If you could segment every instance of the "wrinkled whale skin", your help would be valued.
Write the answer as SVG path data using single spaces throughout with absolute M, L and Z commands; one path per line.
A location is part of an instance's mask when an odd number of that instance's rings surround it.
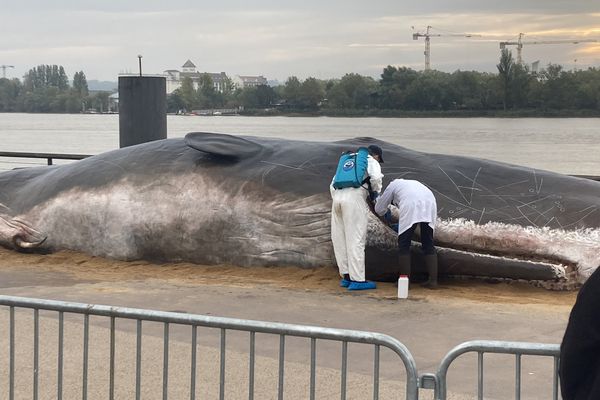
M 481 159 L 418 152 L 372 138 L 358 138 L 336 142 L 313 142 L 192 132 L 186 138 L 161 140 L 111 151 L 65 165 L 21 169 L 0 173 L 0 245 L 15 248 L 11 220 L 26 221 L 34 230 L 31 235 L 44 233 L 39 248 L 49 250 L 72 249 L 100 256 L 128 260 L 186 261 L 203 264 L 323 266 L 335 265 L 330 238 L 330 183 L 341 152 L 376 143 L 384 150 L 384 184 L 395 178 L 417 179 L 427 185 L 433 192 L 438 203 L 438 224 L 436 232 L 441 274 L 485 276 L 532 280 L 572 279 L 581 283 L 599 265 L 597 260 L 600 220 L 600 182 Z M 370 279 L 392 280 L 397 277 L 396 234 L 371 215 L 366 249 L 367 275 Z M 419 254 L 418 249 L 412 262 L 418 270 Z M 2 230 L 2 220 L 11 226 Z

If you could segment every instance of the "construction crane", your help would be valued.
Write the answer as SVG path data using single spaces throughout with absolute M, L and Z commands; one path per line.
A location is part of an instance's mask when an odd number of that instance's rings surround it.
M 425 70 L 430 70 L 430 38 L 433 37 L 449 36 L 460 37 L 477 37 L 482 36 L 477 34 L 455 33 L 447 33 L 443 34 L 437 33 L 430 33 L 430 29 L 432 29 L 432 26 L 427 26 L 425 33 L 417 32 L 413 34 L 413 40 L 418 40 L 419 37 L 425 37 L 425 49 L 424 53 L 425 57 Z
M 517 64 L 523 64 L 522 55 L 522 49 L 525 44 L 529 45 L 544 44 L 578 44 L 584 42 L 599 42 L 600 40 L 596 39 L 570 39 L 556 40 L 534 41 L 522 41 L 524 34 L 519 32 L 518 41 L 504 41 L 499 43 L 500 49 L 505 49 L 509 45 L 517 45 Z
M 3 78 L 6 78 L 6 69 L 9 68 L 14 68 L 14 66 L 10 65 L 0 65 L 0 68 L 2 68 L 3 76 Z

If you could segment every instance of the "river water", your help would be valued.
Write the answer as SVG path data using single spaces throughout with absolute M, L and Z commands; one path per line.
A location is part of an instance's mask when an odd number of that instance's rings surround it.
M 198 131 L 317 141 L 332 141 L 361 136 L 370 136 L 419 151 L 483 158 L 569 174 L 600 175 L 600 118 L 590 118 L 374 118 L 282 117 L 205 116 L 167 116 L 168 138 L 183 137 L 187 132 Z M 94 154 L 118 148 L 119 144 L 119 124 L 118 115 L 84 114 L 79 115 L 45 114 L 0 113 L 0 151 Z M 0 164 L 0 169 L 8 168 Z

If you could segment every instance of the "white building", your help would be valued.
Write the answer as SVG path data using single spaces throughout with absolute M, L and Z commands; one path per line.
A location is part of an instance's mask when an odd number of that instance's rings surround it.
M 169 94 L 181 87 L 181 83 L 184 78 L 187 77 L 191 78 L 195 89 L 197 89 L 201 76 L 205 74 L 197 71 L 196 66 L 188 59 L 182 67 L 182 71 L 176 70 L 168 70 L 164 71 L 166 79 L 166 88 L 167 94 Z M 215 91 L 223 92 L 227 83 L 229 80 L 224 71 L 219 73 L 206 73 L 211 77 Z
M 251 87 L 256 87 L 262 85 L 268 85 L 267 79 L 263 76 L 247 76 L 237 75 L 232 78 L 230 82 L 224 71 L 220 73 L 207 73 L 212 79 L 215 90 L 220 92 L 224 91 L 226 85 L 229 83 L 233 83 L 236 87 L 241 89 Z M 183 78 L 187 77 L 191 78 L 195 89 L 197 89 L 200 78 L 204 73 L 198 72 L 196 67 L 192 61 L 187 60 L 182 67 L 182 71 L 176 70 L 165 70 L 164 74 L 166 78 L 166 86 L 167 94 L 169 94 L 181 87 L 181 83 Z
M 250 87 L 256 87 L 262 85 L 267 85 L 267 79 L 262 76 L 245 76 L 237 75 L 232 79 L 237 88 L 243 89 Z

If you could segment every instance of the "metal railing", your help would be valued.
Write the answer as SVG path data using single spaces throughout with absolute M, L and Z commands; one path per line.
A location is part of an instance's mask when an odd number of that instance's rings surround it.
M 464 353 L 477 352 L 477 399 L 483 399 L 484 353 L 515 355 L 515 399 L 521 399 L 521 356 L 544 356 L 553 358 L 552 399 L 558 400 L 558 371 L 560 348 L 558 344 L 494 341 L 482 340 L 466 342 L 455 347 L 443 359 L 436 373 L 426 373 L 419 376 L 413 356 L 401 342 L 387 335 L 377 333 L 319 327 L 168 312 L 7 296 L 0 296 L 0 306 L 9 307 L 9 349 L 8 388 L 10 400 L 15 399 L 15 308 L 33 309 L 33 348 L 32 383 L 33 399 L 37 400 L 39 391 L 40 329 L 40 310 L 58 312 L 57 390 L 57 399 L 63 399 L 63 384 L 65 328 L 65 313 L 83 314 L 83 350 L 81 391 L 83 399 L 87 399 L 90 329 L 90 316 L 110 317 L 109 370 L 109 399 L 115 399 L 115 334 L 117 318 L 136 321 L 135 362 L 135 399 L 141 399 L 142 353 L 142 332 L 143 322 L 158 322 L 163 324 L 162 399 L 168 399 L 169 377 L 169 339 L 170 325 L 175 324 L 191 326 L 190 399 L 194 400 L 196 395 L 197 327 L 216 328 L 220 330 L 219 359 L 219 398 L 224 400 L 226 371 L 225 358 L 227 330 L 249 332 L 248 377 L 248 398 L 253 400 L 255 391 L 256 333 L 279 335 L 277 398 L 283 400 L 286 336 L 310 338 L 310 376 L 308 385 L 311 400 L 316 399 L 316 351 L 318 339 L 341 342 L 342 348 L 340 391 L 341 400 L 346 398 L 348 373 L 348 343 L 374 345 L 373 384 L 373 399 L 379 399 L 380 359 L 381 346 L 390 349 L 402 360 L 406 374 L 406 400 L 418 400 L 419 389 L 433 389 L 435 400 L 447 400 L 447 373 L 452 363 Z
M 53 165 L 53 159 L 72 160 L 80 160 L 84 158 L 90 157 L 92 155 L 78 154 L 72 154 L 50 153 L 45 153 L 23 152 L 0 152 L 0 157 L 19 158 L 45 159 L 47 160 L 47 165 Z
M 90 325 L 89 316 L 98 316 L 110 318 L 109 369 L 109 398 L 114 400 L 115 386 L 115 318 L 121 318 L 137 321 L 136 330 L 135 391 L 137 400 L 141 395 L 142 326 L 145 321 L 159 322 L 163 324 L 163 340 L 162 399 L 168 399 L 169 355 L 169 328 L 171 323 L 192 326 L 191 352 L 190 399 L 195 400 L 196 376 L 196 349 L 197 327 L 219 328 L 220 334 L 219 397 L 225 399 L 225 360 L 226 334 L 228 330 L 245 331 L 250 333 L 248 395 L 249 400 L 254 398 L 255 347 L 255 334 L 260 333 L 279 335 L 278 378 L 278 399 L 283 399 L 284 383 L 285 340 L 287 336 L 311 338 L 310 365 L 310 399 L 316 399 L 316 345 L 318 339 L 342 342 L 341 377 L 341 398 L 346 399 L 347 380 L 348 343 L 374 345 L 373 385 L 373 399 L 379 399 L 379 367 L 381 346 L 390 349 L 400 358 L 406 371 L 406 400 L 418 400 L 418 375 L 415 362 L 411 354 L 403 344 L 390 336 L 378 333 L 248 320 L 129 308 L 7 296 L 0 296 L 0 306 L 10 307 L 9 322 L 9 399 L 13 400 L 15 395 L 15 308 L 34 309 L 33 356 L 33 399 L 37 400 L 39 383 L 38 379 L 39 367 L 39 310 L 58 311 L 57 399 L 63 398 L 64 341 L 64 313 L 83 314 L 83 345 L 82 394 L 84 400 L 87 399 Z
M 554 358 L 554 370 L 552 384 L 552 399 L 557 400 L 558 396 L 558 370 L 560 351 L 560 346 L 557 344 L 549 344 L 518 342 L 492 341 L 471 341 L 458 345 L 445 356 L 440 365 L 436 374 L 424 374 L 425 380 L 433 380 L 435 388 L 435 400 L 446 400 L 447 392 L 447 373 L 450 366 L 455 359 L 464 354 L 470 352 L 476 352 L 478 356 L 478 384 L 477 395 L 479 400 L 483 399 L 483 357 L 484 353 L 508 354 L 515 354 L 515 400 L 521 399 L 521 357 L 525 355 L 530 356 L 545 356 Z

